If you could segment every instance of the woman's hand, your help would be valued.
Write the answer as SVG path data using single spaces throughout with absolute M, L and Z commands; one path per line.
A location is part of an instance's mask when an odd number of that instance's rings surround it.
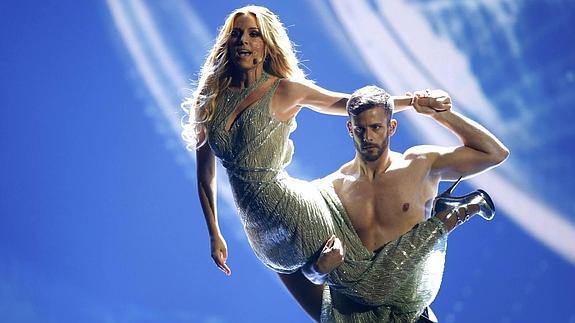
M 227 245 L 224 239 L 221 235 L 217 235 L 211 238 L 211 256 L 217 266 L 221 270 L 227 275 L 231 275 L 231 270 L 226 263 L 227 257 L 228 256 L 227 251 Z
M 448 93 L 442 90 L 426 90 L 424 91 L 416 91 L 413 98 L 413 105 L 416 111 L 425 115 L 433 115 L 433 114 L 450 110 L 452 106 L 451 98 Z M 407 94 L 410 95 L 411 93 Z

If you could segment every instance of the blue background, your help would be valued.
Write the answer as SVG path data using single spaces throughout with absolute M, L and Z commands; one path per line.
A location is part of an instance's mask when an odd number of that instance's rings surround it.
M 200 65 L 226 15 L 247 1 L 114 1 L 39 1 L 0 2 L 0 146 L 0 322 L 20 322 L 302 322 L 309 321 L 272 272 L 259 263 L 248 246 L 221 172 L 220 203 L 221 227 L 228 243 L 233 276 L 226 277 L 212 263 L 204 220 L 196 196 L 194 161 L 179 137 L 180 101 L 189 94 Z M 512 154 L 505 165 L 458 188 L 459 193 L 480 186 L 491 192 L 500 211 L 491 224 L 475 219 L 451 235 L 443 285 L 433 306 L 441 322 L 575 322 L 575 204 L 572 197 L 575 176 L 573 167 L 575 54 L 572 32 L 575 28 L 575 1 L 347 1 L 298 1 L 258 1 L 273 10 L 284 22 L 310 77 L 326 88 L 347 93 L 365 84 L 378 84 L 397 94 L 407 90 L 442 87 L 453 95 L 456 108 L 487 126 L 510 148 Z M 294 177 L 310 179 L 325 176 L 353 157 L 353 149 L 344 129 L 345 118 L 323 116 L 305 109 L 298 117 L 298 129 L 292 136 L 297 150 L 289 170 Z M 415 144 L 445 142 L 436 126 L 411 112 L 398 115 L 400 125 L 391 147 L 399 152 Z M 392 42 L 362 24 L 375 20 Z M 374 39 L 361 43 L 366 34 Z

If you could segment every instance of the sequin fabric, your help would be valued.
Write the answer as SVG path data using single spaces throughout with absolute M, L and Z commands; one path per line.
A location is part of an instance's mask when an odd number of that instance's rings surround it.
M 240 114 L 233 123 L 229 131 L 225 130 L 225 125 L 234 108 L 257 87 L 268 79 L 269 75 L 265 74 L 260 80 L 249 87 L 240 91 L 227 89 L 222 93 L 211 122 L 208 126 L 208 142 L 227 172 L 238 211 L 251 246 L 258 257 L 265 265 L 278 272 L 291 273 L 304 265 L 314 252 L 322 247 L 324 243 L 334 231 L 334 227 L 329 208 L 320 192 L 314 184 L 289 177 L 283 169 L 292 161 L 293 145 L 288 135 L 296 128 L 295 119 L 283 123 L 271 116 L 269 108 L 271 98 L 279 83 L 278 79 L 263 97 Z
M 287 122 L 279 122 L 270 113 L 271 98 L 280 81 L 276 81 L 263 97 L 240 114 L 233 123 L 229 131 L 224 128 L 227 120 L 236 106 L 270 76 L 265 74 L 259 81 L 242 90 L 227 89 L 222 92 L 213 117 L 208 126 L 208 143 L 227 172 L 238 211 L 250 244 L 256 255 L 267 266 L 279 273 L 292 273 L 302 266 L 323 247 L 324 242 L 334 233 L 346 244 L 346 261 L 330 274 L 322 308 L 322 322 L 411 322 L 418 318 L 425 307 L 433 301 L 441 283 L 446 242 L 446 230 L 441 222 L 433 218 L 420 224 L 405 235 L 389 243 L 376 252 L 371 252 L 363 246 L 330 182 L 323 180 L 309 182 L 291 178 L 284 170 L 291 160 L 294 148 L 289 136 L 296 126 L 294 118 Z
M 443 223 L 435 217 L 418 224 L 410 231 L 373 252 L 365 248 L 352 226 L 344 208 L 330 183 L 324 183 L 319 187 L 332 212 L 336 230 L 346 246 L 346 258 L 343 264 L 330 274 L 328 282 L 323 294 L 321 322 L 414 322 L 418 320 L 423 310 L 433 302 L 440 288 L 443 273 L 447 243 L 447 231 Z

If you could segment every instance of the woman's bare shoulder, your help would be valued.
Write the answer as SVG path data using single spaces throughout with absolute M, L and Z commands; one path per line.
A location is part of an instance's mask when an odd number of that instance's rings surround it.
M 299 94 L 305 93 L 306 90 L 309 89 L 309 85 L 304 82 L 296 80 L 287 79 L 283 78 L 285 79 L 280 79 L 279 85 L 278 86 L 277 91 L 281 91 L 283 93 L 294 94 L 296 94 L 301 93 Z

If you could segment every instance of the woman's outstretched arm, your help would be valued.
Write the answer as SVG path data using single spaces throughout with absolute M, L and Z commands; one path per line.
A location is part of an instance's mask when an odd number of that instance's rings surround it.
M 302 106 L 306 106 L 315 111 L 326 114 L 343 116 L 347 116 L 346 104 L 350 95 L 345 93 L 330 91 L 314 84 L 294 81 L 283 79 L 277 89 L 273 99 L 272 109 L 272 113 L 279 121 L 287 121 L 298 113 Z M 411 107 L 412 101 L 412 96 L 408 95 L 402 96 L 391 96 L 395 107 L 394 111 L 399 112 Z
M 217 179 L 215 157 L 209 145 L 206 143 L 196 150 L 197 176 L 198 195 L 205 219 L 210 238 L 211 250 L 211 256 L 219 269 L 228 275 L 232 272 L 226 263 L 227 257 L 227 246 L 219 227 L 217 215 Z

